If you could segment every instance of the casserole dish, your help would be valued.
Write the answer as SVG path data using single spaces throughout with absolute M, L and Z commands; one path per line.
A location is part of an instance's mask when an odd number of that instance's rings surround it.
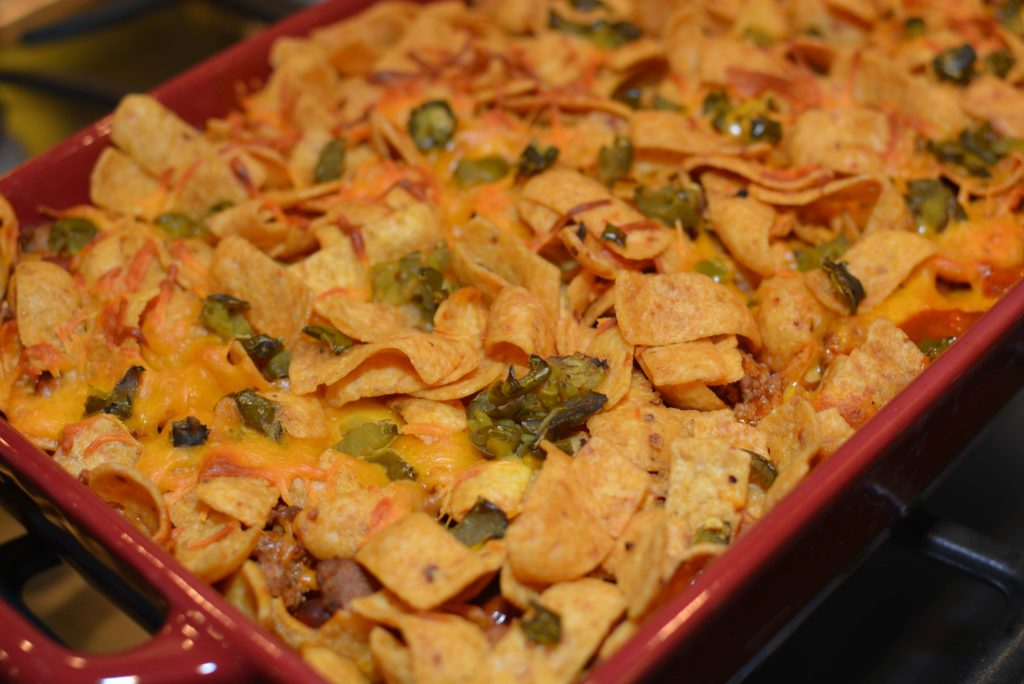
M 986 318 L 831 460 L 815 472 L 797 495 L 788 499 L 762 523 L 757 536 L 742 538 L 723 562 L 714 565 L 642 627 L 636 641 L 591 673 L 596 680 L 615 681 L 640 675 L 677 640 L 697 652 L 710 652 L 700 640 L 714 637 L 716 628 L 725 629 L 735 638 L 739 616 L 758 626 L 742 644 L 728 649 L 737 655 L 745 653 L 775 627 L 787 610 L 762 603 L 764 594 L 775 594 L 748 584 L 752 580 L 790 574 L 794 562 L 810 575 L 792 590 L 807 593 L 859 548 L 921 488 L 939 468 L 944 457 L 936 455 L 963 439 L 972 424 L 971 417 L 941 422 L 941 430 L 933 430 L 920 442 L 928 419 L 957 408 L 957 399 L 979 382 L 986 382 L 981 399 L 971 397 L 968 412 L 984 411 L 1003 398 L 1019 362 L 1016 356 L 1003 357 L 999 382 L 983 376 L 1000 361 L 992 356 L 1012 340 L 1018 311 L 1007 307 L 1017 296 L 1012 292 Z M 2 190 L 14 203 L 22 222 L 29 225 L 39 219 L 32 205 L 65 206 L 85 200 L 85 175 L 105 141 L 102 124 L 4 180 Z M 184 76 L 156 94 L 193 124 L 225 109 L 213 107 L 214 96 L 207 111 L 187 96 L 197 85 Z M 240 63 L 237 50 L 211 63 L 214 91 L 231 100 L 228 84 L 249 77 L 253 62 Z M 273 653 L 272 645 L 254 629 L 235 653 L 269 659 L 269 677 L 290 666 L 288 656 Z M 11 461 L 10 472 L 27 479 L 27 488 L 44 488 L 48 474 L 60 482 L 52 467 L 18 468 Z M 297 31 L 330 18 L 328 11 L 342 12 L 342 5 L 331 5 L 284 25 L 280 30 Z M 853 535 L 817 541 L 816 536 L 840 528 L 837 515 L 865 515 Z M 209 593 L 196 591 L 207 608 L 214 607 L 222 627 L 234 616 Z M 186 613 L 179 593 L 163 587 L 173 623 Z M 695 656 L 693 668 L 705 667 L 707 678 L 715 678 L 728 667 L 719 656 L 714 663 Z M 79 187 L 79 194 L 55 198 L 49 194 L 54 173 L 68 174 L 61 191 Z M 83 500 L 72 500 L 75 492 L 59 494 L 42 489 L 64 509 L 88 506 Z M 791 554 L 796 538 L 813 543 L 810 563 Z M 157 660 L 153 652 L 170 642 L 160 640 L 133 653 L 136 658 Z M 157 562 L 171 568 L 174 564 L 155 549 L 139 544 Z M 110 527 L 123 540 L 133 538 L 124 524 Z M 191 649 L 204 631 L 188 624 Z M 192 669 L 201 676 L 215 660 L 205 660 Z M 152 579 L 151 565 L 136 566 L 148 581 Z M 230 677 L 230 662 L 211 670 Z M 24 442 L 10 434 L 8 445 L 24 447 Z M 883 454 L 899 454 L 899 462 L 883 458 Z M 262 65 L 266 54 L 261 53 L 251 59 Z M 879 498 L 864 497 L 864 485 Z M 94 535 L 109 542 L 99 530 L 91 529 Z M 52 658 L 43 658 L 44 665 L 52 665 Z

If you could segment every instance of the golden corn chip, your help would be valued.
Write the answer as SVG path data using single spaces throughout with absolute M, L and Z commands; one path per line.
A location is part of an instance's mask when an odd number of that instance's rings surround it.
M 500 570 L 499 581 L 501 595 L 513 605 L 525 611 L 531 607 L 531 602 L 537 601 L 545 585 L 532 585 L 519 579 L 506 559 Z
M 378 489 L 362 489 L 338 493 L 313 507 L 304 509 L 296 518 L 294 524 L 295 535 L 314 556 L 323 559 L 335 557 L 352 558 L 370 539 L 409 514 L 413 510 L 409 503 L 394 486 L 389 486 Z
M 214 476 L 204 480 L 195 486 L 194 492 L 197 499 L 212 509 L 236 519 L 246 526 L 263 528 L 273 507 L 277 504 L 280 494 L 276 488 L 264 479 L 257 477 Z
M 399 618 L 415 612 L 413 608 L 386 589 L 382 589 L 372 594 L 354 599 L 350 603 L 352 611 L 367 620 L 385 625 L 389 627 L 397 628 L 399 624 Z
M 862 107 L 843 107 L 827 109 L 812 109 L 802 113 L 795 121 L 786 140 L 786 149 L 792 163 L 796 166 L 815 165 L 848 175 L 881 172 L 884 167 L 883 156 L 890 145 L 890 129 L 888 117 L 882 112 Z
M 832 178 L 833 174 L 826 169 L 816 168 L 809 168 L 797 170 L 788 170 L 784 173 L 776 169 L 732 155 L 700 155 L 689 158 L 683 165 L 684 170 L 691 172 L 701 169 L 713 169 L 737 175 L 763 188 L 784 193 L 794 193 L 821 185 Z
M 375 302 L 364 301 L 339 293 L 317 299 L 314 308 L 316 313 L 328 319 L 334 327 L 352 338 L 366 342 L 382 341 L 413 332 L 412 320 L 395 307 Z
M 780 469 L 785 469 L 790 461 L 810 460 L 818 451 L 821 443 L 818 432 L 816 413 L 814 407 L 802 396 L 797 395 L 776 407 L 759 421 L 757 429 L 766 435 L 769 452 L 760 454 L 769 459 Z
M 82 307 L 82 298 L 72 276 L 58 265 L 43 261 L 20 262 L 14 270 L 15 286 L 15 308 L 19 335 L 23 345 L 29 347 L 40 344 L 47 344 L 58 350 L 69 351 L 61 337 L 59 330 L 73 331 L 70 326 Z
M 990 264 L 995 268 L 1008 269 L 1019 267 L 1024 261 L 1024 237 L 1015 218 L 1008 216 L 996 216 L 985 220 L 958 223 L 948 226 L 937 239 L 938 255 L 953 260 L 972 261 Z
M 558 236 L 569 253 L 581 266 L 594 275 L 609 280 L 614 280 L 617 274 L 622 268 L 621 264 L 615 260 L 607 250 L 588 234 L 581 239 L 577 230 L 572 227 L 566 227 L 558 232 Z
M 878 318 L 869 326 L 866 341 L 848 355 L 835 358 L 822 379 L 814 405 L 819 411 L 832 407 L 836 408 L 849 425 L 855 428 L 863 424 L 915 377 L 926 364 L 926 357 L 908 337 L 888 319 Z
M 491 300 L 498 296 L 503 288 L 509 285 L 525 287 L 549 307 L 549 314 L 554 321 L 557 316 L 561 277 L 557 267 L 529 250 L 523 242 L 489 221 L 477 217 L 465 225 L 458 240 L 452 247 L 452 265 L 460 281 L 475 287 Z
M 111 146 L 102 152 L 90 176 L 90 200 L 98 206 L 132 216 L 152 216 L 158 213 L 166 198 L 159 181 L 146 173 L 135 161 Z
M 444 684 L 460 681 L 471 681 L 489 648 L 489 644 L 483 632 L 476 624 L 452 614 L 438 613 L 423 613 L 416 615 L 406 615 L 398 618 L 398 626 L 410 652 L 415 682 Z
M 425 161 L 406 132 L 402 130 L 379 112 L 371 111 L 369 115 L 370 141 L 379 155 L 385 158 L 393 155 L 411 165 L 423 164 Z
M 368 262 L 373 264 L 400 258 L 414 251 L 429 251 L 443 236 L 438 218 L 428 205 L 423 203 L 415 203 L 378 220 L 363 225 L 360 230 L 365 244 L 365 251 Z
M 325 648 L 352 662 L 363 675 L 370 678 L 377 675 L 370 651 L 370 633 L 374 626 L 371 621 L 349 609 L 342 608 L 335 611 L 331 617 L 317 629 L 315 636 L 309 641 L 309 645 Z
M 370 647 L 373 658 L 385 680 L 390 684 L 413 684 L 415 680 L 411 655 L 408 648 L 388 631 L 378 626 L 373 629 L 370 634 Z
M 762 335 L 764 361 L 774 371 L 783 370 L 806 346 L 814 344 L 816 331 L 823 323 L 825 311 L 804 283 L 802 278 L 777 276 L 763 280 L 754 297 L 758 304 L 754 312 L 755 320 Z
M 19 256 L 19 221 L 12 207 L 4 197 L 0 195 L 0 295 L 6 294 L 12 269 Z
M 521 461 L 505 460 L 483 461 L 473 466 L 457 477 L 446 494 L 443 509 L 454 519 L 461 520 L 477 502 L 481 498 L 489 501 L 502 510 L 511 519 L 520 513 L 523 501 L 533 473 L 532 469 Z
M 1024 115 L 1021 108 L 1024 103 L 1024 97 L 1017 88 L 991 75 L 984 75 L 973 81 L 966 90 L 964 96 L 964 108 L 967 113 L 982 120 L 989 121 L 995 130 L 1002 135 L 1016 138 L 1024 136 Z
M 803 207 L 827 198 L 831 199 L 848 195 L 876 199 L 884 185 L 882 176 L 867 174 L 831 181 L 821 185 L 792 191 L 775 189 L 752 184 L 749 188 L 749 195 L 767 204 L 785 207 Z
M 325 647 L 308 645 L 300 649 L 301 656 L 319 675 L 332 684 L 366 684 L 370 681 L 356 665 L 353 661 Z
M 864 229 L 865 235 L 880 230 L 909 230 L 913 228 L 913 216 L 901 192 L 893 183 L 887 183 L 883 187 L 873 208 Z
M 85 476 L 87 487 L 118 511 L 123 517 L 160 544 L 165 544 L 170 538 L 170 521 L 164 500 L 154 484 L 135 468 L 117 463 L 102 463 L 87 471 Z
M 596 390 L 607 397 L 607 406 L 614 406 L 625 396 L 629 389 L 632 376 L 634 347 L 625 342 L 616 324 L 611 324 L 596 334 L 587 347 L 586 354 L 591 357 L 603 360 L 608 366 L 604 379 Z
M 626 599 L 628 607 L 628 616 L 634 620 L 646 614 L 652 602 L 658 595 L 663 585 L 663 579 L 659 570 L 666 562 L 667 549 L 666 514 L 663 508 L 653 508 L 638 512 L 630 518 L 628 524 L 620 537 L 616 541 L 615 546 L 606 564 L 615 577 L 616 583 Z
M 224 593 L 225 598 L 234 606 L 265 629 L 270 629 L 272 625 L 272 596 L 264 574 L 257 563 L 251 560 L 246 560 L 229 578 L 225 580 Z
M 669 556 L 675 557 L 693 543 L 691 537 L 699 528 L 710 520 L 716 520 L 731 524 L 734 530 L 738 517 L 738 511 L 746 504 L 751 455 L 744 449 L 733 446 L 724 440 L 702 437 L 677 439 L 671 446 L 672 457 L 668 492 L 664 508 L 668 516 Z
M 517 684 L 521 682 L 530 682 L 540 684 L 556 684 L 570 680 L 555 673 L 555 665 L 547 660 L 540 648 L 528 641 L 523 630 L 514 626 L 508 629 L 486 657 L 480 668 L 479 681 L 497 684 Z
M 369 540 L 356 554 L 356 560 L 374 574 L 382 584 L 416 609 L 427 610 L 440 605 L 486 573 L 487 569 L 483 561 L 428 515 L 414 511 Z
M 409 397 L 392 400 L 388 405 L 392 409 L 399 413 L 407 425 L 413 427 L 407 430 L 405 425 L 401 431 L 405 434 L 417 434 L 415 428 L 423 426 L 433 426 L 441 429 L 446 432 L 459 432 L 466 429 L 467 421 L 465 410 L 461 403 L 453 401 L 445 402 Z
M 667 473 L 670 459 L 669 445 L 676 439 L 690 434 L 685 412 L 661 406 L 651 405 L 641 405 L 618 408 L 596 414 L 587 423 L 592 439 L 601 438 L 605 439 L 643 471 L 651 473 Z
M 719 438 L 733 446 L 763 454 L 767 451 L 767 442 L 763 434 L 752 426 L 739 421 L 732 411 L 724 409 L 713 411 L 700 412 L 694 411 L 685 411 L 680 418 L 685 430 L 694 437 L 710 437 Z
M 576 579 L 588 573 L 603 561 L 611 548 L 612 540 L 594 511 L 586 492 L 578 480 L 569 457 L 555 449 L 548 449 L 548 454 L 543 467 L 527 494 L 523 512 L 510 524 L 505 537 L 511 567 L 517 576 L 528 582 L 551 583 Z
M 486 328 L 488 317 L 488 309 L 484 306 L 481 292 L 475 288 L 465 287 L 454 292 L 440 304 L 434 316 L 434 331 L 439 334 L 464 337 L 474 342 L 479 342 L 483 336 Z
M 847 263 L 847 271 L 861 282 L 866 295 L 857 308 L 861 313 L 870 311 L 883 301 L 907 278 L 917 265 L 936 252 L 936 248 L 933 242 L 914 233 L 901 231 L 876 231 L 863 237 L 843 255 L 842 260 Z M 827 275 L 822 271 L 815 271 L 807 275 L 807 285 L 823 305 L 838 313 L 848 313 L 849 304 L 837 295 Z
M 467 397 L 489 386 L 496 380 L 507 372 L 507 365 L 502 363 L 484 358 L 480 359 L 476 369 L 463 377 L 446 384 L 410 392 L 415 397 L 440 401 L 447 401 Z
M 488 357 L 525 366 L 532 355 L 546 357 L 554 354 L 554 332 L 544 304 L 525 287 L 504 287 L 490 307 L 484 346 Z
M 278 637 L 292 649 L 299 650 L 312 642 L 316 635 L 316 630 L 302 622 L 289 612 L 283 601 L 280 597 L 274 597 L 271 601 L 271 622 L 270 631 Z
M 703 341 L 687 342 L 655 347 L 648 347 L 638 354 L 637 358 L 646 375 L 656 387 L 698 382 L 710 385 L 721 385 L 735 382 L 743 378 L 742 356 L 737 348 L 737 341 L 733 335 L 717 342 Z
M 680 155 L 688 155 L 711 154 L 723 147 L 720 137 L 698 125 L 695 120 L 683 114 L 669 111 L 636 111 L 630 119 L 630 138 L 635 148 L 640 151 L 650 150 Z
M 660 385 L 657 389 L 665 403 L 674 408 L 698 411 L 715 411 L 728 407 L 705 383 L 699 381 L 687 382 L 689 383 Z
M 733 293 L 707 276 L 696 273 L 680 273 L 669 275 L 644 275 L 623 271 L 616 279 L 616 312 L 621 332 L 627 342 L 639 345 L 662 345 L 695 340 L 716 335 L 738 334 L 744 336 L 756 347 L 760 345 L 760 335 L 748 307 Z
M 169 507 L 169 515 L 174 528 L 174 555 L 186 568 L 205 581 L 212 583 L 224 578 L 239 568 L 254 550 L 263 528 L 259 527 L 243 528 L 238 520 L 208 508 L 192 492 Z
M 61 431 L 58 450 L 54 453 L 54 460 L 75 477 L 84 470 L 93 469 L 106 464 L 134 467 L 142 452 L 141 446 L 118 418 L 102 413 L 77 423 L 68 425 Z
M 542 606 L 559 614 L 561 621 L 561 638 L 558 644 L 537 654 L 549 664 L 560 681 L 571 681 L 577 672 L 588 662 L 612 627 L 626 610 L 626 601 L 621 591 L 612 584 L 593 578 L 585 578 L 572 582 L 564 582 L 551 587 L 541 594 L 539 602 Z M 533 646 L 537 651 L 544 647 Z
M 614 444 L 600 437 L 594 437 L 573 457 L 571 469 L 582 490 L 590 499 L 589 504 L 593 512 L 612 538 L 618 538 L 628 522 L 648 493 L 651 486 L 651 476 L 631 462 L 629 458 L 616 449 Z
M 810 458 L 800 458 L 791 460 L 780 470 L 771 487 L 765 494 L 764 507 L 765 511 L 771 510 L 779 501 L 799 485 L 810 470 Z
M 312 309 L 313 294 L 298 276 L 292 273 L 255 248 L 243 238 L 232 236 L 220 242 L 216 248 L 210 270 L 213 288 L 218 292 L 230 295 L 249 302 L 248 318 L 257 330 L 271 336 L 284 338 L 288 345 L 297 339 Z
M 262 396 L 278 404 L 277 418 L 285 431 L 291 436 L 302 439 L 313 439 L 324 438 L 328 436 L 326 417 L 321 403 L 316 398 L 297 396 L 289 392 L 277 390 L 263 391 Z
M 730 254 L 744 266 L 763 276 L 771 276 L 775 270 L 775 264 L 769 244 L 769 236 L 776 219 L 776 212 L 772 207 L 749 196 L 739 196 L 734 193 L 712 192 L 709 186 L 709 174 L 705 174 L 701 179 L 705 184 L 709 218 L 712 227 L 728 249 Z
M 315 235 L 298 225 L 281 220 L 280 209 L 272 210 L 265 199 L 256 199 L 246 201 L 218 212 L 209 219 L 210 232 L 219 237 L 237 236 L 245 239 L 258 249 L 273 258 L 291 258 L 309 251 L 317 245 Z
M 829 456 L 833 453 L 852 435 L 854 430 L 846 421 L 836 408 L 833 407 L 817 412 L 816 419 L 820 443 L 820 451 L 823 456 Z
M 630 640 L 637 630 L 638 624 L 630 619 L 622 621 L 615 627 L 611 631 L 602 644 L 598 652 L 597 657 L 599 661 L 606 660 L 627 642 Z

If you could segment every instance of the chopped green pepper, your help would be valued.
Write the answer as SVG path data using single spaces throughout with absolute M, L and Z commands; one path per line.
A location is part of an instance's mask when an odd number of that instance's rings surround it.
M 598 158 L 598 174 L 601 181 L 610 186 L 620 179 L 628 175 L 632 164 L 633 156 L 633 147 L 631 141 L 623 136 L 616 136 L 611 146 L 604 145 L 600 148 Z
M 717 259 L 705 259 L 700 261 L 695 265 L 694 270 L 720 283 L 726 282 L 729 278 L 730 272 L 727 266 L 721 261 Z
M 393 422 L 386 420 L 363 423 L 348 430 L 342 439 L 334 448 L 350 455 L 360 457 L 372 452 L 378 451 L 387 447 L 398 434 L 398 427 Z
M 420 151 L 445 147 L 453 138 L 457 125 L 457 120 L 449 104 L 443 100 L 434 100 L 423 103 L 411 111 L 408 122 L 408 130 L 414 142 Z
M 479 498 L 475 504 L 459 523 L 450 529 L 453 535 L 466 546 L 472 547 L 490 539 L 502 539 L 508 526 L 508 518 L 502 509 L 486 499 Z
M 994 51 L 988 54 L 985 58 L 985 62 L 986 66 L 990 72 L 1002 80 L 1015 65 L 1015 57 L 1008 51 L 1004 49 Z
M 651 99 L 651 108 L 655 110 L 680 112 L 684 111 L 684 107 L 678 103 L 667 98 L 656 92 Z
M 639 38 L 642 34 L 637 26 L 627 21 L 610 21 L 599 19 L 589 24 L 573 22 L 563 17 L 552 9 L 549 13 L 548 27 L 553 30 L 592 41 L 599 47 L 606 49 L 614 49 Z
M 846 304 L 851 315 L 856 314 L 859 305 L 866 295 L 862 283 L 848 271 L 846 262 L 835 262 L 825 256 L 821 268 L 827 275 L 834 291 Z
M 209 236 L 210 232 L 206 225 L 193 219 L 185 214 L 174 212 L 164 212 L 153 219 L 153 224 L 166 233 L 169 237 L 178 239 L 195 238 L 205 238 Z
M 279 441 L 283 435 L 283 428 L 278 418 L 279 404 L 261 396 L 249 389 L 228 395 L 234 400 L 242 421 L 245 426 L 270 438 Z
M 915 38 L 924 35 L 927 29 L 927 25 L 923 18 L 916 16 L 912 16 L 905 19 L 903 23 L 904 35 L 909 38 Z
M 144 367 L 137 365 L 132 365 L 115 385 L 111 393 L 93 389 L 88 395 L 85 404 L 85 415 L 91 415 L 100 412 L 118 417 L 123 420 L 127 420 L 132 415 L 133 401 L 139 387 Z
M 339 179 L 344 171 L 346 155 L 346 144 L 344 139 L 338 138 L 330 141 L 323 146 L 314 170 L 314 179 L 317 184 Z
M 670 185 L 655 189 L 639 186 L 634 190 L 634 201 L 638 209 L 647 217 L 659 221 L 669 227 L 674 227 L 678 224 L 688 229 L 696 228 L 700 224 L 704 203 L 701 188 L 695 184 L 689 184 L 684 187 Z
M 765 491 L 771 487 L 777 476 L 777 471 L 774 465 L 765 457 L 758 453 L 745 449 L 751 458 L 749 478 L 750 483 Z
M 462 159 L 457 162 L 454 177 L 457 183 L 463 187 L 493 183 L 505 177 L 511 168 L 508 163 L 502 156 L 492 155 L 473 160 L 467 159 Z
M 367 454 L 364 458 L 367 462 L 381 465 L 385 469 L 387 476 L 390 481 L 408 480 L 415 480 L 417 474 L 415 469 L 392 450 L 388 449 L 382 451 L 374 452 Z
M 986 122 L 974 128 L 964 129 L 955 140 L 937 141 L 928 141 L 928 149 L 941 161 L 958 165 L 972 175 L 986 178 L 991 177 L 990 167 L 1012 151 L 1023 151 L 1024 145 L 1020 140 L 1002 137 Z
M 799 272 L 808 272 L 820 268 L 822 262 L 825 258 L 835 261 L 849 249 L 849 243 L 845 235 L 840 234 L 832 240 L 812 248 L 794 250 L 794 256 Z
M 610 10 L 609 6 L 601 0 L 570 0 L 570 6 L 575 10 L 582 12 L 589 12 L 599 9 Z
M 956 335 L 947 337 L 922 339 L 918 344 L 919 349 L 931 360 L 934 360 L 951 346 L 957 339 Z
M 918 232 L 922 234 L 941 233 L 951 222 L 967 220 L 966 212 L 957 200 L 952 190 L 940 180 L 932 179 L 919 179 L 908 182 L 908 192 L 905 199 L 915 219 Z
M 520 456 L 530 452 L 536 453 L 542 439 L 557 441 L 567 438 L 592 415 L 601 409 L 608 397 L 593 390 L 603 381 L 607 366 L 603 361 L 579 354 L 570 357 L 552 357 L 547 360 L 534 356 L 529 360 L 529 371 L 520 378 L 516 377 L 511 366 L 507 378 L 496 382 L 473 398 L 467 408 L 471 441 L 487 456 L 497 458 Z
M 767 114 L 772 108 L 771 100 L 766 98 L 747 100 L 737 104 L 732 103 L 725 91 L 713 91 L 706 96 L 703 103 L 703 112 L 710 120 L 713 127 L 719 132 L 747 142 L 767 142 L 775 144 L 782 139 L 782 126 L 777 120 L 770 118 Z
M 1024 32 L 1024 19 L 1022 19 L 1022 9 L 1024 9 L 1024 0 L 1005 0 L 996 6 L 995 11 L 996 18 L 1008 29 L 1019 34 Z
M 194 416 L 189 416 L 180 421 L 173 421 L 171 427 L 171 438 L 173 447 L 188 447 L 199 446 L 206 443 L 210 432 L 209 428 L 201 422 Z
M 517 163 L 517 175 L 521 177 L 527 177 L 539 174 L 549 168 L 557 159 L 559 155 L 559 149 L 555 146 L 546 146 L 542 147 L 535 141 L 531 141 L 523 151 Z
M 622 229 L 610 223 L 607 223 L 600 236 L 602 241 L 611 242 L 622 248 L 625 248 L 628 236 Z
M 456 287 L 442 273 L 447 264 L 448 254 L 446 247 L 438 246 L 424 261 L 419 252 L 413 252 L 400 259 L 376 264 L 371 267 L 370 277 L 375 300 L 397 305 L 415 304 L 427 322 L 432 324 L 434 314 L 439 306 Z
M 731 523 L 717 518 L 713 518 L 704 522 L 692 535 L 692 544 L 714 544 L 727 545 L 731 542 L 732 528 Z
M 354 341 L 346 335 L 332 326 L 325 324 L 313 324 L 303 328 L 302 332 L 307 335 L 319 341 L 330 349 L 335 355 L 339 355 L 354 345 Z
M 239 338 L 240 343 L 255 365 L 268 380 L 274 380 L 287 377 L 290 358 L 290 351 L 284 349 L 284 344 L 282 339 L 270 337 L 264 334 L 258 334 Z
M 961 85 L 967 85 L 975 75 L 974 66 L 978 56 L 970 44 L 965 44 L 960 46 L 947 49 L 937 55 L 932 61 L 933 69 L 937 78 L 942 81 L 946 81 Z
M 561 616 L 556 612 L 548 609 L 536 601 L 530 600 L 531 612 L 529 616 L 520 620 L 519 625 L 526 637 L 532 642 L 553 647 L 561 641 Z
M 755 26 L 748 26 L 743 29 L 742 38 L 745 40 L 761 47 L 770 47 L 776 41 L 776 37 L 763 28 Z
M 239 337 L 250 337 L 254 332 L 242 313 L 250 308 L 249 303 L 245 301 L 226 294 L 212 294 L 207 297 L 200 313 L 200 322 L 210 330 L 225 340 L 229 340 Z
M 57 255 L 68 256 L 77 254 L 99 234 L 99 229 L 91 220 L 80 217 L 63 217 L 55 221 L 50 230 L 47 241 L 48 248 Z

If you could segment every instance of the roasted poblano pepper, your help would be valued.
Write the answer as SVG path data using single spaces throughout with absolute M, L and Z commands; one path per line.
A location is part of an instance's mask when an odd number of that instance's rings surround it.
M 441 302 L 456 288 L 444 275 L 444 270 L 448 268 L 449 255 L 446 247 L 441 243 L 424 259 L 419 252 L 411 253 L 400 259 L 376 264 L 371 268 L 371 282 L 375 300 L 395 305 L 412 304 L 416 305 L 427 323 L 432 324 L 434 314 Z
M 598 156 L 598 174 L 601 181 L 608 185 L 612 185 L 620 179 L 628 175 L 633 161 L 633 147 L 631 141 L 623 136 L 616 136 L 611 146 L 604 145 L 600 148 Z
M 705 259 L 696 263 L 694 267 L 695 271 L 713 279 L 717 282 L 721 283 L 726 282 L 729 278 L 730 272 L 726 264 L 717 259 Z
M 85 415 L 90 415 L 101 412 L 126 420 L 131 417 L 134 397 L 137 393 L 144 370 L 144 366 L 134 365 L 129 368 L 115 385 L 111 392 L 93 390 L 88 394 L 85 404 Z
M 171 238 L 183 239 L 190 238 L 205 238 L 209 236 L 210 232 L 206 225 L 184 214 L 176 212 L 165 212 L 155 217 L 152 222 Z
M 510 166 L 504 158 L 496 155 L 474 159 L 462 159 L 458 161 L 454 174 L 455 181 L 462 187 L 468 187 L 476 185 L 493 183 L 505 177 L 509 172 Z
M 772 485 L 777 477 L 777 470 L 770 460 L 758 453 L 750 450 L 745 450 L 751 456 L 749 479 L 748 481 L 766 492 Z
M 678 224 L 687 229 L 696 228 L 700 223 L 704 205 L 703 194 L 699 186 L 691 183 L 685 186 L 669 185 L 658 188 L 639 186 L 634 190 L 634 201 L 638 209 L 647 217 L 658 221 L 669 227 L 674 227 Z
M 823 260 L 828 259 L 836 261 L 849 249 L 849 242 L 844 235 L 840 234 L 832 240 L 812 248 L 794 250 L 794 257 L 799 271 L 808 272 L 820 268 Z
M 539 644 L 550 646 L 558 644 L 561 639 L 561 618 L 558 613 L 547 608 L 536 601 L 530 601 L 531 611 L 520 620 L 519 624 L 524 634 L 529 640 Z
M 199 446 L 206 443 L 210 432 L 209 428 L 194 416 L 189 416 L 180 421 L 174 421 L 171 425 L 171 439 L 173 447 L 188 447 Z
M 851 315 L 856 314 L 860 302 L 865 298 L 866 294 L 862 284 L 854 275 L 850 273 L 845 262 L 835 262 L 826 257 L 823 261 L 821 267 L 828 277 L 830 285 L 839 298 L 846 304 Z
M 530 143 L 523 151 L 517 163 L 517 175 L 521 177 L 527 177 L 539 174 L 549 168 L 557 159 L 559 155 L 559 149 L 555 146 L 541 146 L 535 141 Z
M 337 138 L 330 141 L 323 146 L 314 169 L 314 179 L 317 184 L 339 179 L 344 171 L 346 155 L 346 144 L 344 139 Z
M 601 234 L 601 241 L 610 242 L 617 245 L 622 248 L 626 246 L 628 237 L 626 233 L 620 228 L 610 223 L 607 223 Z
M 960 85 L 967 85 L 975 75 L 975 63 L 977 59 L 977 55 L 973 47 L 969 43 L 960 46 L 947 49 L 937 55 L 932 61 L 934 73 L 939 80 L 951 82 Z
M 411 111 L 408 122 L 408 130 L 417 148 L 421 151 L 445 147 L 453 138 L 457 125 L 457 120 L 449 104 L 442 100 L 433 100 L 424 103 Z
M 964 129 L 954 140 L 938 141 L 928 141 L 928 148 L 940 161 L 957 165 L 972 175 L 986 178 L 991 177 L 991 167 L 1012 151 L 1024 151 L 1024 144 L 1019 140 L 1000 136 L 987 122 L 974 128 Z
M 999 78 L 1004 78 L 1015 65 L 1016 60 L 1010 52 L 1005 50 L 997 50 L 990 53 L 985 57 L 985 64 L 988 70 L 994 75 Z
M 200 322 L 210 330 L 226 341 L 234 338 L 251 336 L 254 332 L 242 313 L 251 307 L 248 302 L 226 294 L 212 294 L 207 297 L 200 313 Z
M 47 245 L 50 250 L 58 255 L 69 256 L 77 254 L 99 234 L 99 229 L 91 220 L 81 217 L 66 217 L 55 220 L 51 228 L 47 240 Z
M 518 379 L 510 366 L 508 378 L 496 382 L 488 389 L 477 394 L 467 408 L 471 440 L 486 456 L 497 458 L 511 457 L 537 452 L 540 441 L 547 439 L 571 452 L 576 441 L 571 439 L 579 427 L 606 404 L 607 397 L 593 390 L 603 381 L 607 368 L 605 362 L 580 354 L 572 356 L 543 359 L 534 355 L 530 360 L 528 372 Z
M 706 521 L 693 533 L 692 540 L 692 544 L 716 544 L 727 545 L 730 543 L 732 535 L 732 527 L 730 522 L 715 518 Z
M 317 340 L 331 350 L 335 355 L 339 355 L 354 345 L 354 341 L 346 335 L 332 326 L 325 324 L 312 324 L 303 328 L 303 333 Z
M 753 99 L 734 104 L 724 91 L 715 91 L 706 95 L 703 105 L 703 112 L 710 120 L 713 127 L 719 132 L 747 142 L 767 142 L 774 145 L 782 139 L 782 126 L 777 120 L 770 118 L 769 113 L 773 108 L 771 100 L 767 98 Z
M 553 30 L 592 41 L 598 46 L 605 49 L 614 49 L 641 37 L 641 30 L 635 25 L 624 20 L 612 21 L 600 19 L 588 24 L 573 22 L 563 17 L 552 9 L 549 13 L 548 27 Z
M 239 338 L 241 345 L 255 365 L 268 380 L 274 380 L 287 377 L 290 360 L 290 351 L 285 349 L 283 340 L 262 334 L 258 334 Z
M 360 424 L 348 430 L 341 441 L 335 445 L 335 449 L 383 467 L 389 480 L 415 480 L 416 470 L 391 449 L 387 448 L 398 434 L 398 427 L 391 421 L 383 420 Z
M 459 523 L 450 530 L 457 539 L 464 544 L 471 547 L 490 539 L 498 539 L 503 538 L 509 523 L 507 515 L 500 508 L 488 500 L 480 498 Z
M 941 233 L 950 223 L 967 220 L 966 212 L 957 200 L 951 188 L 940 180 L 932 179 L 917 179 L 909 182 L 905 199 L 915 219 L 917 231 L 922 234 Z
M 947 336 L 947 337 L 923 339 L 918 344 L 919 349 L 931 360 L 935 360 L 940 355 L 944 352 L 957 340 L 957 336 Z
M 283 436 L 283 427 L 278 418 L 279 404 L 261 396 L 252 390 L 247 389 L 236 393 L 229 395 L 234 401 L 242 421 L 246 427 L 275 440 L 280 440 Z

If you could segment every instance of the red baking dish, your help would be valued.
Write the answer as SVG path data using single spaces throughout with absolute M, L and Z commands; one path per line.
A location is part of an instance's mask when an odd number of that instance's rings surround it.
M 848 569 L 867 546 L 904 513 L 995 411 L 1024 384 L 1024 289 L 1016 287 L 950 349 L 727 552 L 692 581 L 687 580 L 614 656 L 593 669 L 585 681 L 607 683 L 669 675 L 674 667 L 684 668 L 689 681 L 726 680 L 823 588 Z M 317 681 L 317 675 L 292 651 L 251 622 L 75 480 L 4 422 L 0 422 L 0 500 L 30 528 L 41 532 L 99 583 L 128 602 L 147 606 L 135 611 L 155 629 L 151 641 L 122 653 L 99 655 L 74 653 L 53 641 L 10 605 L 0 600 L 0 678 L 18 682 L 129 681 L 138 683 L 202 681 Z M 304 34 L 316 26 L 342 19 L 370 4 L 368 0 L 332 0 L 293 17 L 158 88 L 153 94 L 195 126 L 233 107 L 238 89 L 266 77 L 269 46 L 280 36 Z M 26 227 L 41 222 L 40 207 L 61 208 L 88 201 L 88 175 L 100 151 L 108 144 L 109 122 L 106 118 L 1 179 L 0 188 Z

